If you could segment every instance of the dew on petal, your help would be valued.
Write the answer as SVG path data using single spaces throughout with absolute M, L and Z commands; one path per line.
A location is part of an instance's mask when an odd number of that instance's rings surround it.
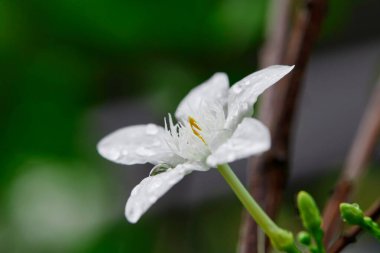
M 118 160 L 116 159 L 120 158 L 121 155 L 119 149 L 115 148 L 111 148 L 106 150 L 105 149 L 105 153 L 108 158 L 112 160 Z
M 235 159 L 235 155 L 233 154 L 228 154 L 227 156 L 227 160 L 230 161 L 236 160 Z
M 140 155 L 141 156 L 151 156 L 155 155 L 155 152 L 144 147 L 140 147 L 136 150 L 136 154 Z
M 249 106 L 248 103 L 242 103 L 242 108 L 243 110 L 247 110 Z
M 123 149 L 122 148 L 121 153 L 123 156 L 127 156 L 129 153 L 127 149 Z
M 241 93 L 242 91 L 242 87 L 238 85 L 234 85 L 236 86 L 232 86 L 234 87 L 232 88 L 234 93 L 237 94 Z
M 157 126 L 153 124 L 148 124 L 146 128 L 146 134 L 151 135 L 155 135 L 157 134 L 159 130 Z
M 154 176 L 167 171 L 167 170 L 171 168 L 170 167 L 168 164 L 163 163 L 159 164 L 153 167 L 149 174 L 149 176 Z
M 156 202 L 158 198 L 155 196 L 150 196 L 148 199 L 149 202 L 152 203 Z
M 157 181 L 158 182 L 155 182 L 150 185 L 149 186 L 147 190 L 147 192 L 152 194 L 152 193 L 156 192 L 157 189 L 161 186 L 161 182 Z

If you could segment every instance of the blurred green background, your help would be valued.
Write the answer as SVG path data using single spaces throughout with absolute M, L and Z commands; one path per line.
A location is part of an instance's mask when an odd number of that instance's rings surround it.
M 123 101 L 136 103 L 138 107 L 149 103 L 152 113 L 152 121 L 163 118 L 166 112 L 173 112 L 177 104 L 187 91 L 218 71 L 226 71 L 233 82 L 256 70 L 259 50 L 263 42 L 269 4 L 267 0 L 181 1 L 71 0 L 0 0 L 0 214 L 0 252 L 166 252 L 234 252 L 238 237 L 241 209 L 237 200 L 231 195 L 199 203 L 188 208 L 172 206 L 166 210 L 147 215 L 136 225 L 126 223 L 122 209 L 131 189 L 120 187 L 119 176 L 120 168 L 105 161 L 96 153 L 96 143 L 106 132 L 98 124 L 99 113 L 105 106 Z M 376 1 L 356 1 L 332 0 L 318 48 L 333 48 L 348 42 L 352 43 L 372 37 L 371 29 L 352 32 L 353 14 L 357 10 L 370 10 Z M 310 189 L 313 193 L 324 192 L 332 183 L 328 182 Z M 287 212 L 295 219 L 290 191 Z M 132 185 L 138 183 L 143 176 L 129 179 Z M 129 176 L 127 169 L 122 168 L 124 175 Z M 128 114 L 132 122 L 135 116 Z

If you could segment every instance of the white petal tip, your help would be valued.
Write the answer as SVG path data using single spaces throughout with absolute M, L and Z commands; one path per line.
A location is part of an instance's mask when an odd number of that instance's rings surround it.
M 295 65 L 290 65 L 289 67 L 288 65 L 289 71 L 289 72 L 294 69 Z
M 130 207 L 127 201 L 127 205 L 125 211 L 125 216 L 129 223 L 133 224 L 137 223 L 142 215 L 142 213 L 135 209 L 137 208 Z
M 284 75 L 288 73 L 292 70 L 294 69 L 295 65 L 271 65 L 273 66 L 269 66 L 268 69 L 276 69 L 281 71 L 282 73 L 283 71 L 283 75 Z
M 136 224 L 138 222 L 139 218 L 138 218 L 131 216 L 126 215 L 126 219 L 127 219 L 129 223 L 134 224 Z
M 117 161 L 120 157 L 121 156 L 120 151 L 116 148 L 112 147 L 108 147 L 105 143 L 104 145 L 104 141 L 103 140 L 99 142 L 97 146 L 97 150 L 100 155 L 106 159 L 113 161 Z

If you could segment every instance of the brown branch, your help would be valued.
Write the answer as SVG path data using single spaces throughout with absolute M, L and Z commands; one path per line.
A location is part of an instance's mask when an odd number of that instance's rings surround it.
M 323 226 L 325 233 L 325 244 L 327 247 L 334 238 L 335 233 L 342 223 L 339 218 L 339 204 L 348 200 L 355 185 L 366 170 L 370 158 L 373 153 L 376 146 L 377 140 L 380 136 L 380 76 L 378 82 L 372 95 L 359 126 L 358 130 L 340 177 L 333 193 L 326 205 L 324 211 L 324 222 Z
M 286 37 L 286 31 L 273 45 L 280 45 L 280 51 L 276 52 L 273 57 L 264 55 L 261 62 L 266 65 L 273 64 L 282 64 L 295 65 L 295 69 L 290 74 L 274 87 L 267 92 L 263 97 L 260 109 L 260 118 L 270 129 L 272 137 L 272 147 L 270 151 L 261 156 L 257 159 L 250 159 L 249 163 L 250 171 L 249 180 L 250 188 L 250 192 L 272 218 L 276 215 L 280 205 L 287 178 L 289 158 L 290 134 L 298 98 L 300 91 L 302 81 L 311 52 L 320 31 L 320 27 L 326 10 L 327 0 L 312 0 L 305 1 L 305 5 L 298 11 L 289 38 Z M 257 248 L 257 227 L 254 221 L 247 215 L 245 215 L 242 230 L 239 249 L 241 253 L 249 253 L 256 252 Z M 281 30 L 287 30 L 287 26 L 281 25 Z M 284 11 L 289 11 L 289 5 L 287 8 L 283 7 Z M 271 51 L 266 50 L 268 55 Z
M 261 67 L 265 67 L 274 64 L 282 63 L 281 62 L 286 51 L 289 34 L 291 7 L 293 4 L 294 0 L 289 0 L 277 1 L 273 0 L 271 3 L 267 28 L 266 41 L 261 52 L 260 63 Z M 259 231 L 258 232 L 254 222 L 248 214 L 249 213 L 244 212 L 240 233 L 239 252 L 244 253 L 254 252 L 258 249 Z M 282 177 L 273 176 L 274 178 L 265 182 L 274 184 L 275 185 L 282 185 L 285 183 L 280 181 L 278 183 L 275 179 L 281 180 Z M 268 197 L 272 197 L 269 203 L 277 203 L 281 200 L 275 198 L 282 195 L 275 194 Z M 265 195 L 260 191 L 268 187 L 273 188 L 271 185 L 256 189 L 256 196 L 260 196 Z M 262 100 L 270 100 L 270 95 L 264 95 L 269 93 L 269 90 L 262 96 L 267 96 Z M 257 166 L 251 161 L 249 161 L 249 168 Z M 252 175 L 247 180 L 252 181 Z M 268 107 L 268 105 L 260 105 L 263 107 Z M 261 205 L 263 205 L 263 201 L 259 201 Z M 263 206 L 264 210 L 268 208 Z
M 338 253 L 348 245 L 356 241 L 356 237 L 362 232 L 362 228 L 358 226 L 353 226 L 339 237 L 328 250 L 328 253 Z M 365 215 L 370 217 L 374 220 L 377 220 L 380 216 L 380 200 L 379 198 L 365 213 Z
M 263 47 L 260 57 L 260 63 L 261 67 L 266 67 L 274 64 L 278 64 L 282 60 L 286 50 L 289 33 L 291 10 L 291 8 L 294 4 L 294 0 L 289 0 L 277 1 L 273 0 L 271 4 L 268 16 L 266 35 L 266 42 Z

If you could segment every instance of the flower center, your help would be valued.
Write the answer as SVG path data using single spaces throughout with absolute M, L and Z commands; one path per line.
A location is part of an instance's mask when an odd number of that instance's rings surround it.
M 193 117 L 189 116 L 188 119 L 188 121 L 195 136 L 196 135 L 205 145 L 206 143 L 204 139 L 201 135 L 200 133 L 202 130 L 195 119 Z

